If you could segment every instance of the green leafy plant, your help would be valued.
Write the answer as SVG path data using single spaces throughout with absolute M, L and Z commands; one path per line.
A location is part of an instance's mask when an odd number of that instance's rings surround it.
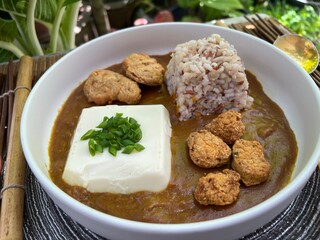
M 240 0 L 178 0 L 177 2 L 179 6 L 189 12 L 181 21 L 187 21 L 190 19 L 197 19 L 200 21 L 209 21 L 214 19 L 218 19 L 224 17 L 233 17 L 243 15 L 242 11 L 244 8 Z
M 68 50 L 75 47 L 75 33 L 74 28 L 76 25 L 79 9 L 81 1 L 77 0 L 7 0 L 5 1 L 0 1 L 0 62 L 7 61 L 9 58 L 14 56 L 19 58 L 24 55 L 34 56 Z M 48 45 L 43 45 L 39 40 L 36 29 L 36 24 L 42 25 L 49 32 L 50 40 Z

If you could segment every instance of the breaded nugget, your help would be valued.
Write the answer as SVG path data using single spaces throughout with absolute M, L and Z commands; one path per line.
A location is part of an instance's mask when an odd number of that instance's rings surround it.
M 141 91 L 137 83 L 118 73 L 108 70 L 94 70 L 86 80 L 84 86 L 84 93 L 87 98 L 89 102 L 93 102 L 99 105 L 111 104 L 114 101 L 119 101 L 124 102 L 128 104 L 134 104 L 138 103 L 141 97 Z
M 240 175 L 236 172 L 230 169 L 226 169 L 221 172 L 210 173 L 205 176 L 200 178 L 196 186 L 194 193 L 195 198 L 200 204 L 205 205 L 219 205 L 221 206 L 231 204 L 237 200 L 240 190 Z
M 234 110 L 230 110 L 223 113 L 222 113 L 205 126 L 205 129 L 209 130 L 211 132 L 215 135 L 221 138 L 228 144 L 233 144 L 235 140 L 240 139 L 243 135 L 245 131 L 245 126 L 242 121 L 240 113 Z
M 229 146 L 220 138 L 214 135 L 206 130 L 201 130 L 197 132 L 192 132 L 187 139 L 187 143 L 189 150 L 189 154 L 193 162 L 197 165 L 204 168 L 211 168 L 221 166 L 228 163 L 231 155 L 231 150 Z
M 162 84 L 164 79 L 164 69 L 161 64 L 160 64 L 155 60 L 157 59 L 152 58 L 148 55 L 143 53 L 134 53 L 127 57 L 123 62 L 123 68 L 127 77 L 139 83 L 151 86 L 157 86 Z
M 267 180 L 269 175 L 270 169 L 270 164 L 264 157 L 263 148 L 259 141 L 251 141 L 240 139 L 235 142 L 232 148 L 233 155 L 232 168 L 240 174 L 242 181 L 246 186 L 250 186 L 259 184 Z

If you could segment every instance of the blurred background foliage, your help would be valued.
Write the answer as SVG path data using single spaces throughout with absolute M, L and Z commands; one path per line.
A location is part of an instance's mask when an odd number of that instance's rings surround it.
M 296 33 L 307 37 L 313 41 L 317 46 L 320 51 L 320 24 L 319 7 L 307 4 L 303 4 L 298 1 L 289 1 L 281 0 L 283 1 L 243 0 L 186 0 L 178 0 L 177 2 L 178 6 L 184 9 L 185 13 L 180 20 L 183 21 L 194 21 L 205 22 L 214 19 L 218 19 L 243 16 L 245 14 L 265 13 L 277 19 L 281 23 Z
M 11 44 L 16 42 L 20 44 L 20 48 L 25 50 L 28 54 L 33 56 L 40 55 L 41 51 L 29 53 L 27 47 L 33 44 L 29 44 L 32 39 L 27 39 L 29 43 L 23 44 L 23 38 L 18 36 L 23 22 L 19 14 L 20 26 L 14 27 L 13 26 L 17 20 L 11 12 L 6 10 L 5 8 L 16 6 L 15 10 L 23 4 L 25 8 L 29 2 L 37 3 L 35 10 L 42 9 L 38 12 L 49 12 L 52 16 L 51 20 L 44 19 L 44 16 L 36 16 L 35 20 L 36 34 L 43 50 L 43 54 L 48 54 L 60 51 L 67 51 L 88 41 L 101 35 L 124 28 L 139 25 L 157 22 L 178 21 L 208 22 L 212 20 L 216 20 L 234 17 L 239 17 L 247 14 L 264 13 L 269 15 L 275 18 L 285 26 L 300 35 L 304 35 L 313 41 L 320 51 L 320 25 L 319 8 L 314 5 L 300 3 L 302 2 L 291 0 L 283 0 L 279 1 L 271 0 L 159 0 L 85 0 L 81 1 L 73 0 L 48 0 L 44 1 L 36 0 L 9 0 L 6 2 L 2 1 L 0 5 L 0 35 L 5 36 L 1 39 L 7 41 Z M 70 6 L 76 6 L 79 2 L 77 22 L 70 24 L 70 17 L 61 18 L 61 28 L 57 33 L 61 34 L 61 38 L 58 38 L 57 47 L 52 48 L 52 26 L 56 23 L 55 16 L 59 9 L 65 13 Z M 68 44 L 63 44 L 65 33 L 63 27 L 68 26 L 69 31 L 74 23 L 74 30 L 75 34 L 74 43 L 73 45 L 71 36 Z M 5 61 L 14 55 L 10 51 L 1 49 L 0 45 L 0 62 Z M 50 9 L 43 11 L 49 7 Z M 54 8 L 51 6 L 58 6 Z

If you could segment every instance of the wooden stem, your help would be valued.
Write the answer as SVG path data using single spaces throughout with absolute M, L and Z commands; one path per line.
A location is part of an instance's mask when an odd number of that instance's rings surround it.
M 14 102 L 9 140 L 8 151 L 6 162 L 6 169 L 4 179 L 4 184 L 2 192 L 1 217 L 0 222 L 0 239 L 4 240 L 15 239 L 23 239 L 23 218 L 24 196 L 25 193 L 23 188 L 19 187 L 25 185 L 25 176 L 26 164 L 20 141 L 20 121 L 24 104 L 27 98 L 32 85 L 32 64 L 33 66 L 32 58 L 24 55 L 20 60 L 19 70 L 17 80 Z

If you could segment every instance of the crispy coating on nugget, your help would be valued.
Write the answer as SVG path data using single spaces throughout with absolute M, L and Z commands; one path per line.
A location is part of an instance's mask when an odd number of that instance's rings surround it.
M 128 104 L 134 104 L 138 103 L 141 97 L 141 91 L 137 83 L 118 73 L 108 70 L 94 70 L 90 75 L 85 82 L 84 87 L 84 93 L 87 98 L 89 102 L 93 102 L 99 105 L 111 104 L 114 101 L 119 101 L 124 102 Z
M 264 157 L 263 148 L 259 141 L 251 141 L 240 139 L 235 142 L 232 148 L 233 154 L 232 168 L 240 174 L 242 181 L 246 186 L 250 186 L 259 184 L 267 180 L 269 175 L 270 169 L 270 164 Z
M 245 126 L 242 121 L 240 113 L 234 110 L 229 110 L 221 114 L 210 122 L 210 123 L 205 126 L 205 129 L 209 130 L 211 132 L 215 135 L 221 138 L 228 144 L 232 144 L 237 140 L 241 138 L 245 132 Z
M 237 200 L 240 190 L 240 175 L 236 172 L 230 169 L 226 169 L 221 172 L 210 173 L 205 176 L 200 178 L 195 188 L 194 195 L 195 199 L 202 205 L 219 205 L 221 206 L 231 204 Z
M 228 163 L 231 155 L 231 150 L 229 146 L 220 138 L 214 135 L 206 130 L 201 130 L 197 132 L 192 132 L 187 139 L 187 143 L 189 150 L 189 154 L 193 162 L 197 165 L 204 168 L 211 168 L 221 166 Z
M 164 69 L 161 64 L 158 63 L 156 59 L 152 58 L 148 55 L 144 53 L 134 53 L 129 56 L 123 61 L 123 68 L 127 77 L 139 83 L 151 86 L 157 86 L 162 84 L 163 83 L 164 75 Z

